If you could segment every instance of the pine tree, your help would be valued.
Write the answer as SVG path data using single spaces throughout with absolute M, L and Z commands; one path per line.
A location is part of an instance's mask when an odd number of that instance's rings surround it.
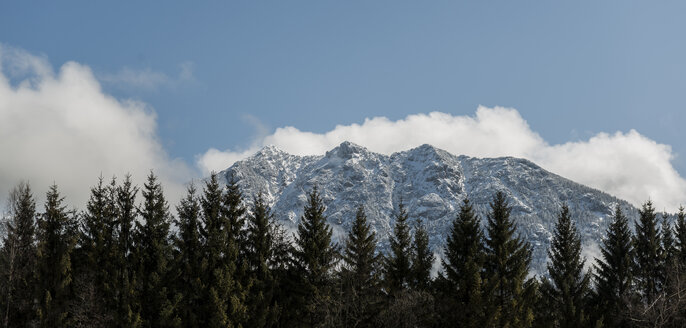
M 412 247 L 411 281 L 412 285 L 415 290 L 428 290 L 431 280 L 430 276 L 434 258 L 434 256 L 429 247 L 429 238 L 428 233 L 420 221 L 418 219 L 417 221 L 415 229 L 414 241 Z
M 442 262 L 447 288 L 442 291 L 447 299 L 448 305 L 441 315 L 445 320 L 445 325 L 452 323 L 459 322 L 465 327 L 480 327 L 487 326 L 489 322 L 482 305 L 483 299 L 483 282 L 482 275 L 485 258 L 484 239 L 483 232 L 480 227 L 480 218 L 475 214 L 470 201 L 466 198 L 460 208 L 460 212 L 454 221 L 448 236 L 444 252 L 445 256 Z M 453 309 L 462 309 L 457 312 Z
M 36 264 L 36 206 L 28 183 L 20 183 L 11 191 L 9 201 L 9 219 L 6 223 L 6 230 L 7 234 L 3 241 L 0 251 L 0 268 L 3 268 L 0 279 L 0 288 L 2 304 L 2 318 L 3 327 L 29 327 L 35 318 L 34 298 L 33 294 L 35 281 L 34 276 L 34 268 Z
M 345 246 L 342 257 L 344 264 L 342 270 L 351 274 L 356 284 L 356 288 L 360 294 L 365 290 L 375 289 L 378 285 L 378 275 L 380 255 L 376 254 L 376 236 L 375 232 L 371 231 L 371 225 L 367 222 L 367 218 L 363 206 L 359 206 L 356 213 L 355 220 L 346 240 Z
M 669 222 L 669 215 L 663 212 L 662 217 L 661 225 L 662 237 L 661 239 L 662 243 L 663 259 L 664 263 L 664 270 L 668 270 L 672 269 L 676 265 L 677 253 L 676 242 L 675 238 L 674 231 Z M 665 278 L 666 276 L 666 271 L 665 272 Z
M 139 268 L 138 273 L 141 307 L 141 318 L 144 327 L 171 327 L 180 325 L 180 321 L 175 311 L 176 301 L 175 297 L 171 292 L 168 282 L 172 249 L 169 243 L 169 233 L 171 218 L 168 204 L 164 197 L 161 184 L 157 181 L 157 177 L 151 172 L 148 176 L 142 192 L 143 200 L 140 210 L 141 222 L 136 223 L 136 244 L 138 251 Z
M 60 195 L 57 186 L 53 184 L 46 195 L 45 211 L 38 220 L 38 233 L 37 272 L 38 280 L 37 297 L 39 301 L 38 316 L 41 327 L 65 327 L 69 326 L 68 309 L 68 304 L 72 296 L 71 291 L 72 275 L 71 254 L 76 242 L 76 226 L 73 214 L 68 212 L 63 204 L 63 199 Z
M 134 243 L 135 222 L 137 218 L 136 199 L 138 188 L 133 186 L 130 175 L 126 175 L 122 184 L 116 188 L 117 235 L 116 260 L 117 258 L 116 284 L 117 304 L 116 325 L 122 327 L 140 327 L 141 323 L 140 312 L 140 306 L 136 292 L 137 284 L 137 280 L 136 249 Z
M 395 219 L 394 234 L 389 238 L 390 242 L 391 252 L 386 260 L 385 277 L 389 290 L 391 294 L 399 292 L 406 289 L 411 279 L 411 238 L 408 223 L 407 225 L 408 215 L 401 200 L 398 209 L 398 213 Z
M 320 302 L 327 302 L 330 295 L 332 272 L 335 262 L 337 250 L 331 242 L 332 229 L 327 223 L 324 215 L 325 207 L 316 185 L 308 196 L 308 201 L 304 208 L 304 213 L 298 225 L 298 235 L 296 239 L 296 250 L 294 256 L 296 262 L 298 274 L 302 277 L 302 290 L 307 298 L 313 299 L 316 303 L 308 303 L 303 317 L 306 325 L 316 325 L 322 320 L 313 305 Z
M 550 291 L 549 303 L 555 310 L 556 327 L 581 327 L 588 326 L 588 314 L 586 308 L 586 301 L 589 290 L 589 275 L 584 274 L 583 270 L 585 261 L 581 257 L 581 240 L 576 228 L 571 219 L 568 206 L 563 205 L 556 224 L 555 230 L 549 251 L 550 262 L 548 266 L 548 271 L 553 287 Z
M 615 214 L 612 222 L 608 228 L 605 238 L 600 249 L 602 259 L 596 259 L 596 272 L 595 276 L 597 297 L 601 315 L 605 317 L 603 321 L 606 327 L 623 327 L 629 325 L 624 320 L 622 313 L 626 307 L 625 303 L 633 287 L 632 265 L 633 265 L 632 235 L 628 225 L 628 221 L 618 204 L 615 209 Z
M 246 220 L 245 216 L 246 212 L 246 208 L 242 205 L 243 196 L 239 188 L 237 180 L 233 174 L 230 177 L 226 187 L 226 192 L 223 199 L 224 207 L 223 206 L 224 214 L 227 220 L 227 244 L 236 248 L 235 254 L 230 255 L 229 261 L 238 261 L 235 263 L 242 263 L 247 251 L 247 239 Z M 238 265 L 240 270 L 240 265 Z
M 246 302 L 247 310 L 250 316 L 246 326 L 253 327 L 270 327 L 278 323 L 279 305 L 275 300 L 276 278 L 272 271 L 271 264 L 274 259 L 275 252 L 274 227 L 273 217 L 270 209 L 261 193 L 259 193 L 253 202 L 252 212 L 249 216 L 247 236 L 247 252 L 246 256 L 249 267 L 248 273 L 252 277 Z
M 686 269 L 686 214 L 683 206 L 681 206 L 677 215 L 676 230 L 676 245 L 678 261 L 681 267 Z
M 228 316 L 234 321 L 236 325 L 241 325 L 245 323 L 247 319 L 247 310 L 245 303 L 250 282 L 247 275 L 248 267 L 248 263 L 244 260 L 246 257 L 246 245 L 247 247 L 245 224 L 245 216 L 246 210 L 242 203 L 243 198 L 235 178 L 232 174 L 226 186 L 226 190 L 222 200 L 222 215 L 225 219 L 223 228 L 225 245 L 224 264 L 228 267 L 228 271 L 231 276 L 232 283 L 229 291 Z
M 379 267 L 380 255 L 376 254 L 376 236 L 367 220 L 364 207 L 360 205 L 357 210 L 353 225 L 348 234 L 342 256 L 343 264 L 340 274 L 342 292 L 341 303 L 345 309 L 343 324 L 348 327 L 359 327 L 372 323 L 373 316 L 379 309 Z
M 85 254 L 86 258 L 84 265 L 91 270 L 98 270 L 92 274 L 99 289 L 103 288 L 102 283 L 108 278 L 104 276 L 108 273 L 104 267 L 106 256 L 107 245 L 105 245 L 106 235 L 106 222 L 115 220 L 114 214 L 114 208 L 110 207 L 109 194 L 105 185 L 102 177 L 100 177 L 96 186 L 91 189 L 91 194 L 87 204 L 85 213 L 82 215 L 81 228 L 81 235 L 79 241 L 79 245 L 81 249 Z M 103 270 L 96 269 L 101 267 Z
M 296 250 L 293 240 L 293 235 L 282 226 L 273 222 L 272 225 L 273 238 L 272 251 L 272 257 L 269 262 L 269 266 L 275 280 L 274 297 L 274 301 L 278 306 L 279 310 L 278 317 L 279 326 L 288 326 L 300 320 L 300 315 L 302 312 L 299 306 L 303 304 L 302 293 L 299 287 L 301 278 L 298 274 L 298 266 L 295 259 Z
M 75 298 L 73 306 L 74 325 L 93 326 L 114 325 L 117 292 L 115 288 L 117 264 L 117 246 L 116 235 L 117 215 L 115 199 L 116 193 L 116 183 L 114 178 L 109 186 L 104 183 L 104 179 L 100 177 L 97 185 L 91 188 L 91 194 L 86 206 L 86 210 L 81 217 L 78 246 L 72 256 L 74 269 L 74 288 Z
M 202 309 L 200 305 L 202 301 L 202 283 L 201 278 L 203 273 L 202 264 L 203 253 L 201 248 L 202 244 L 200 234 L 200 206 L 194 185 L 190 184 L 187 189 L 187 195 L 182 199 L 177 207 L 178 218 L 176 224 L 179 230 L 179 235 L 175 240 L 176 249 L 177 290 L 181 293 L 182 297 L 179 307 L 179 317 L 186 327 L 195 327 L 200 325 Z
M 640 220 L 635 223 L 636 234 L 634 239 L 635 255 L 635 277 L 644 302 L 648 303 L 652 302 L 660 291 L 664 280 L 664 268 L 662 260 L 663 255 L 660 230 L 657 224 L 656 214 L 651 202 L 647 201 L 639 211 L 640 216 Z
M 533 297 L 535 290 L 535 285 L 530 281 L 525 281 L 531 260 L 531 246 L 519 236 L 515 236 L 515 227 L 510 218 L 511 209 L 508 204 L 504 193 L 498 191 L 490 204 L 491 210 L 488 216 L 488 236 L 486 240 L 487 252 L 485 264 L 485 276 L 488 281 L 487 291 L 488 295 L 486 307 L 492 313 L 498 313 L 497 327 L 529 327 L 533 319 L 532 309 Z
M 235 268 L 235 263 L 228 263 L 228 253 L 236 251 L 227 249 L 228 243 L 229 224 L 223 201 L 224 196 L 216 174 L 214 172 L 206 183 L 203 196 L 200 202 L 202 210 L 203 225 L 201 232 L 204 242 L 203 276 L 204 296 L 204 309 L 202 317 L 205 321 L 204 325 L 211 327 L 232 327 L 236 325 L 235 318 L 230 316 L 231 303 L 238 303 L 231 297 L 236 283 L 234 278 Z

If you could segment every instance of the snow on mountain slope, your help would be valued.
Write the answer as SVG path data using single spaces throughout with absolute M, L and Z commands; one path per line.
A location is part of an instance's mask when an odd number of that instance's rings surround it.
M 265 147 L 250 158 L 238 162 L 219 174 L 225 183 L 233 173 L 237 179 L 248 204 L 259 191 L 265 195 L 277 219 L 288 229 L 295 229 L 302 214 L 308 192 L 316 185 L 320 190 L 327 209 L 325 214 L 334 231 L 334 241 L 341 242 L 352 224 L 357 206 L 364 205 L 369 221 L 377 233 L 382 253 L 388 249 L 388 237 L 392 232 L 397 205 L 402 201 L 406 205 L 412 226 L 416 220 L 421 220 L 428 230 L 433 251 L 440 256 L 451 224 L 463 199 L 469 197 L 484 225 L 492 196 L 497 191 L 502 191 L 507 195 L 518 230 L 534 247 L 532 270 L 536 275 L 544 272 L 547 259 L 547 249 L 558 213 L 563 202 L 569 205 L 585 246 L 591 256 L 611 218 L 614 207 L 617 203 L 632 217 L 637 211 L 630 204 L 600 191 L 576 183 L 547 171 L 528 160 L 508 157 L 498 158 L 475 158 L 454 155 L 429 145 L 424 145 L 410 150 L 387 155 L 375 153 L 349 142 L 345 142 L 321 156 L 297 156 L 285 153 L 274 147 Z

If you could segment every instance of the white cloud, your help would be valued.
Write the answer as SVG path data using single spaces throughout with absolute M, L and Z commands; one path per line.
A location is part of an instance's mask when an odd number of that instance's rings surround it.
M 170 159 L 158 140 L 156 132 L 156 115 L 144 103 L 116 99 L 104 93 L 89 67 L 73 62 L 65 63 L 56 73 L 44 57 L 35 56 L 19 49 L 0 45 L 0 193 L 1 203 L 7 197 L 9 189 L 20 180 L 29 180 L 39 199 L 53 182 L 57 183 L 71 205 L 83 208 L 90 188 L 101 174 L 107 178 L 115 175 L 121 178 L 128 171 L 139 184 L 152 168 L 160 177 L 171 201 L 183 192 L 183 184 L 194 174 L 183 162 Z
M 388 154 L 409 149 L 427 143 L 454 153 L 478 157 L 516 156 L 529 159 L 551 171 L 573 180 L 605 191 L 638 205 L 649 198 L 653 200 L 658 208 L 675 209 L 686 199 L 686 182 L 671 165 L 674 154 L 668 145 L 660 144 L 632 130 L 627 133 L 617 132 L 613 134 L 600 133 L 585 141 L 571 142 L 552 146 L 529 127 L 527 123 L 515 109 L 478 107 L 475 116 L 456 116 L 439 112 L 411 115 L 395 122 L 383 117 L 367 118 L 362 124 L 340 125 L 323 134 L 301 131 L 293 127 L 278 128 L 271 134 L 258 137 L 248 149 L 220 151 L 212 148 L 198 158 L 197 164 L 205 172 L 225 169 L 234 162 L 250 155 L 264 145 L 274 145 L 287 152 L 300 155 L 322 154 L 346 140 L 362 145 L 373 151 Z

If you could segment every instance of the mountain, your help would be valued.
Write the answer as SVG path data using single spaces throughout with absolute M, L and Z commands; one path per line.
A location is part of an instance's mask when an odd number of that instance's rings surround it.
M 286 153 L 272 146 L 266 147 L 247 159 L 237 162 L 219 174 L 225 183 L 234 174 L 249 204 L 259 191 L 264 194 L 278 220 L 288 229 L 294 231 L 302 214 L 307 194 L 316 185 L 321 190 L 329 223 L 333 228 L 335 241 L 342 242 L 354 219 L 357 205 L 364 205 L 368 218 L 379 238 L 381 251 L 385 252 L 394 222 L 394 212 L 401 201 L 406 205 L 411 221 L 421 220 L 429 232 L 431 245 L 435 253 L 440 256 L 451 224 L 463 199 L 468 196 L 485 225 L 490 200 L 496 191 L 502 191 L 507 195 L 518 230 L 534 247 L 532 273 L 541 274 L 546 270 L 547 250 L 557 216 L 563 203 L 568 204 L 581 235 L 590 264 L 597 251 L 597 246 L 611 218 L 614 207 L 618 204 L 630 215 L 635 215 L 636 209 L 628 203 L 605 193 L 574 182 L 549 172 L 528 160 L 510 157 L 492 158 L 477 158 L 453 155 L 443 150 L 427 145 L 389 155 L 374 153 L 363 147 L 349 142 L 344 142 L 322 156 L 298 156 Z

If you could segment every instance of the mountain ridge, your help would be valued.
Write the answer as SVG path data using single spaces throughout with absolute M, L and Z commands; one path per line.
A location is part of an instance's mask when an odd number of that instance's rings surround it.
M 429 232 L 431 247 L 439 257 L 451 224 L 463 199 L 469 197 L 484 226 L 492 195 L 498 190 L 505 193 L 512 208 L 512 216 L 520 233 L 533 246 L 532 272 L 540 275 L 545 269 L 548 246 L 558 212 L 564 202 L 570 207 L 584 244 L 592 252 L 603 235 L 616 204 L 620 205 L 625 212 L 631 215 L 637 210 L 629 203 L 596 189 L 585 186 L 550 172 L 528 160 L 514 157 L 478 158 L 454 154 L 427 144 L 388 155 L 373 152 L 362 146 L 347 141 L 321 155 L 305 156 L 292 155 L 273 146 L 266 146 L 252 156 L 237 162 L 219 174 L 225 184 L 232 175 L 237 178 L 247 203 L 251 203 L 253 195 L 262 192 L 279 222 L 288 229 L 294 232 L 305 205 L 307 193 L 316 185 L 320 188 L 326 208 L 325 214 L 334 231 L 334 240 L 341 243 L 349 229 L 358 205 L 364 205 L 369 220 L 380 241 L 380 251 L 385 252 L 388 247 L 388 237 L 392 231 L 395 211 L 401 200 L 405 205 L 411 221 L 421 220 Z

